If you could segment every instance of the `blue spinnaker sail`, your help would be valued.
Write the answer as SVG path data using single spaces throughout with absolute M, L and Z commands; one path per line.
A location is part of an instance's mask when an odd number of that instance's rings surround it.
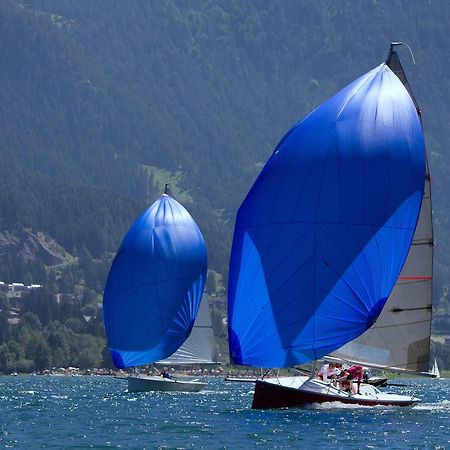
M 424 186 L 425 168 L 423 135 L 417 111 L 405 87 L 387 65 L 382 64 L 349 85 L 298 123 L 286 134 L 261 172 L 237 213 L 230 266 L 228 312 L 230 354 L 233 363 L 265 367 L 286 367 L 316 359 L 327 354 L 360 335 L 372 325 L 380 313 L 395 283 L 407 256 L 418 218 Z
M 207 270 L 207 256 L 205 242 L 197 225 L 183 206 L 168 195 L 163 195 L 140 216 L 129 230 L 122 243 L 113 262 L 105 288 L 103 305 L 105 326 L 110 350 L 114 364 L 120 368 L 142 365 L 160 360 L 169 356 L 181 346 L 190 334 L 198 311 L 205 283 Z

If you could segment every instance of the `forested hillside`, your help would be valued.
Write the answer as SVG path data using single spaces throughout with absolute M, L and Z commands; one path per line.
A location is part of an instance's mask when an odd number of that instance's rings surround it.
M 444 1 L 270 1 L 211 1 L 5 0 L 0 3 L 0 173 L 0 281 L 23 281 L 45 285 L 50 295 L 68 293 L 81 301 L 77 317 L 81 320 L 83 308 L 90 306 L 99 314 L 98 305 L 111 259 L 124 233 L 140 211 L 157 198 L 167 181 L 198 223 L 207 241 L 211 274 L 208 293 L 220 295 L 225 284 L 235 212 L 264 162 L 290 126 L 343 86 L 385 60 L 391 41 L 405 41 L 412 47 L 417 63 L 414 67 L 408 52 L 400 50 L 407 74 L 422 110 L 432 173 L 436 235 L 435 300 L 442 322 L 436 322 L 438 332 L 450 334 L 446 328 L 450 312 L 447 295 L 450 284 L 449 214 L 447 195 L 449 188 L 450 94 L 448 74 L 450 69 L 448 31 L 450 4 Z M 64 263 L 57 264 L 35 254 L 23 243 L 24 230 L 53 244 Z M 59 324 L 69 319 L 54 316 Z

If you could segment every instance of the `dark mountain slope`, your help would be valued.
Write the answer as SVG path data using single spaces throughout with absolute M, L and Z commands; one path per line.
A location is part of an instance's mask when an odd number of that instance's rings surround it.
M 29 0 L 22 2 L 8 0 L 1 4 L 0 51 L 5 57 L 5 70 L 2 74 L 0 151 L 29 169 L 71 184 L 101 187 L 144 204 L 154 198 L 161 185 L 161 169 L 177 179 L 176 186 L 206 235 L 212 268 L 226 275 L 232 226 L 236 209 L 255 177 L 262 162 L 268 158 L 277 142 L 292 124 L 347 83 L 381 62 L 387 54 L 390 40 L 404 40 L 413 48 L 418 64 L 412 68 L 408 52 L 401 52 L 412 86 L 423 109 L 434 184 L 438 254 L 437 272 L 440 286 L 449 273 L 446 240 L 448 213 L 445 204 L 449 166 L 445 142 L 449 140 L 448 44 L 446 38 L 450 9 L 446 2 L 307 1 L 241 2 L 236 0 L 212 2 L 135 1 L 131 2 L 48 0 Z M 150 179 L 148 175 L 148 166 L 153 167 Z M 45 225 L 35 222 L 36 230 Z

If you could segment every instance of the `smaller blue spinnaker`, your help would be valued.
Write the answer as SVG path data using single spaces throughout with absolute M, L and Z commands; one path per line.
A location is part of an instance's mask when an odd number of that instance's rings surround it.
M 139 217 L 130 229 L 121 244 L 112 265 L 105 288 L 103 304 L 105 325 L 109 346 L 114 364 L 120 368 L 142 365 L 163 359 L 174 353 L 184 342 L 191 332 L 198 310 L 205 285 L 207 269 L 207 255 L 205 243 L 199 228 L 184 207 L 174 199 L 164 194 Z

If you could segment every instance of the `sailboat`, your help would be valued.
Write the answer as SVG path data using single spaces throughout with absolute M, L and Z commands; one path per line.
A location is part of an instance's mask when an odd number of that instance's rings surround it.
M 155 362 L 155 366 L 175 367 L 198 366 L 217 364 L 214 336 L 209 306 L 207 300 L 203 299 L 200 304 L 200 308 L 191 333 L 189 337 L 175 353 L 162 360 Z M 128 392 L 149 391 L 169 391 L 198 392 L 207 386 L 206 382 L 195 380 L 188 381 L 172 376 L 157 376 L 137 375 L 128 377 Z M 165 370 L 162 374 L 166 374 Z
M 429 368 L 433 286 L 432 281 L 434 245 L 431 194 L 431 178 L 427 155 L 425 152 L 425 182 L 419 218 L 406 261 L 389 298 L 389 302 L 382 311 L 375 324 L 359 337 L 340 348 L 332 354 L 337 358 L 376 368 L 387 369 L 399 373 L 422 373 L 425 377 Z M 391 48 L 386 64 L 402 82 L 409 93 L 421 121 L 421 112 L 407 79 L 397 53 Z
M 112 264 L 105 287 L 103 305 L 105 327 L 113 363 L 120 369 L 145 365 L 163 360 L 174 354 L 189 338 L 193 329 L 203 294 L 207 271 L 207 256 L 205 242 L 197 225 L 184 207 L 170 195 L 166 185 L 165 193 L 146 210 L 141 215 L 132 226 L 124 238 Z M 158 381 L 141 379 L 136 382 L 135 377 L 129 377 L 129 391 L 144 390 L 199 391 L 205 384 L 159 377 Z M 205 300 L 204 307 L 209 308 Z
M 427 374 L 429 355 L 433 242 L 432 238 L 430 181 L 420 113 L 395 49 L 399 43 L 392 43 L 387 61 L 353 82 L 292 127 L 278 145 L 249 192 L 237 214 L 230 265 L 228 311 L 230 357 L 233 363 L 268 368 L 291 367 L 327 357 L 372 367 Z M 364 384 L 358 394 L 350 394 L 339 387 L 316 379 L 312 370 L 311 376 L 265 378 L 256 381 L 252 408 L 301 406 L 308 403 L 336 401 L 362 405 L 413 405 L 421 400 L 414 397 L 384 393 L 373 386 Z
M 434 362 L 431 370 L 431 374 L 433 374 L 435 378 L 441 378 L 440 371 L 437 362 L 436 358 L 434 358 Z

